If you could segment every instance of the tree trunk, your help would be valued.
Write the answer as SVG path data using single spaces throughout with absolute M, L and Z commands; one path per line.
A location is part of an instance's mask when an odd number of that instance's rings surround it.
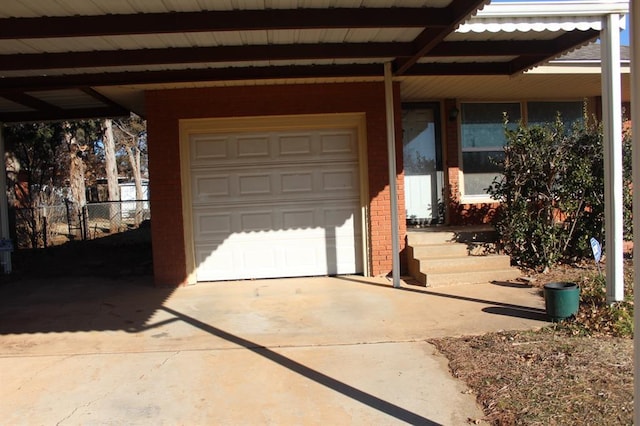
M 111 119 L 105 119 L 103 125 L 103 142 L 105 153 L 105 168 L 107 181 L 109 206 L 110 228 L 110 232 L 117 232 L 121 221 L 119 220 L 120 204 L 115 202 L 120 201 L 120 194 L 118 182 L 118 175 L 115 151 L 115 142 Z
M 78 144 L 76 143 L 74 138 L 72 138 L 70 148 L 70 185 L 74 203 L 75 203 L 79 209 L 86 205 L 86 192 L 84 176 L 85 174 L 85 166 L 82 157 L 82 153 Z
M 72 209 L 72 219 L 78 221 L 78 227 L 83 225 L 81 218 L 82 211 L 86 204 L 85 171 L 85 165 L 82 157 L 83 153 L 81 148 L 72 134 L 67 132 L 65 138 L 69 148 L 70 162 L 69 174 L 71 195 L 73 203 Z M 81 237 L 84 231 L 81 229 Z

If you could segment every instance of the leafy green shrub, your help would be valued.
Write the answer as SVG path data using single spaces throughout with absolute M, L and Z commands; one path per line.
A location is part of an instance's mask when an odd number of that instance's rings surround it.
M 493 222 L 501 237 L 505 250 L 518 265 L 542 270 L 558 262 L 578 259 L 591 255 L 589 238 L 594 237 L 604 244 L 604 181 L 603 134 L 601 125 L 594 120 L 585 119 L 583 123 L 576 124 L 567 132 L 559 115 L 554 122 L 539 126 L 528 127 L 521 123 L 517 128 L 511 130 L 504 124 L 507 142 L 504 151 L 504 158 L 496 163 L 502 167 L 503 175 L 494 181 L 488 190 L 489 195 L 502 202 Z M 631 235 L 631 143 L 628 134 L 624 139 L 625 183 L 625 236 Z
M 507 251 L 518 264 L 529 267 L 547 267 L 561 260 L 568 255 L 582 254 L 588 247 L 588 238 L 592 236 L 601 237 L 604 202 L 598 195 L 603 191 L 602 154 L 602 138 L 600 132 L 589 126 L 576 126 L 571 132 L 567 132 L 559 115 L 555 122 L 540 126 L 527 127 L 521 123 L 517 128 L 511 130 L 505 125 L 507 143 L 504 150 L 504 159 L 498 163 L 503 169 L 503 177 L 494 181 L 488 190 L 489 194 L 502 202 L 494 222 Z M 590 232 L 583 237 L 583 233 L 586 227 Z

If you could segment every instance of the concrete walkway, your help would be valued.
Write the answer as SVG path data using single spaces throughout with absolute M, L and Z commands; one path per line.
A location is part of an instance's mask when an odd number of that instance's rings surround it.
M 351 276 L 334 278 L 303 278 L 202 284 L 177 290 L 152 288 L 150 279 L 127 282 L 92 278 L 57 279 L 46 282 L 17 282 L 0 285 L 0 413 L 3 424 L 75 425 L 80 424 L 112 425 L 305 424 L 432 424 L 459 425 L 483 417 L 475 399 L 448 371 L 447 362 L 425 339 L 515 329 L 528 329 L 546 325 L 543 300 L 535 289 L 515 284 L 485 284 L 432 289 L 404 285 L 403 289 L 393 289 L 387 280 Z

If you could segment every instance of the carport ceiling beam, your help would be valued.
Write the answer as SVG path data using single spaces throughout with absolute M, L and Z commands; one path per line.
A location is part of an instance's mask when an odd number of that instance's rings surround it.
M 48 114 L 59 114 L 61 110 L 60 108 L 53 105 L 40 99 L 22 92 L 7 91 L 0 93 L 0 97 L 4 98 L 13 102 L 32 109 L 45 112 Z
M 295 78 L 305 78 L 380 77 L 380 63 L 365 64 L 327 65 L 305 66 L 242 67 L 129 72 L 63 75 L 57 76 L 11 77 L 0 79 L 0 91 L 18 88 L 24 91 L 33 91 L 106 86 L 147 84 L 182 83 L 206 81 L 226 81 Z M 467 63 L 431 63 L 429 64 L 416 64 L 406 75 L 414 76 L 423 75 L 509 75 L 509 63 L 476 63 L 472 67 Z
M 50 53 L 0 55 L 0 70 L 11 71 L 21 70 L 127 66 L 146 65 L 204 63 L 237 62 L 272 60 L 350 59 L 355 58 L 410 57 L 413 52 L 413 44 L 398 42 L 381 42 L 379 43 L 335 43 L 280 45 L 255 45 L 146 49 Z M 442 42 L 429 52 L 428 57 L 468 57 L 501 56 L 548 57 L 558 52 L 550 43 L 542 41 L 499 41 L 477 42 L 468 41 L 464 42 Z
M 201 47 L 122 50 L 50 53 L 0 55 L 0 70 L 22 70 L 121 66 L 175 64 L 279 60 L 343 59 L 358 58 L 371 58 L 409 56 L 412 52 L 411 43 L 385 42 L 387 43 L 336 43 L 314 44 L 225 46 Z
M 207 81 L 267 79 L 268 78 L 309 78 L 357 76 L 362 77 L 380 77 L 380 64 L 349 64 L 347 65 L 250 67 L 217 68 L 153 71 L 82 74 L 53 76 L 15 77 L 0 79 L 0 91 L 18 87 L 25 91 L 51 90 L 75 88 L 139 84 L 156 84 Z
M 61 120 L 69 120 L 90 119 L 106 117 L 127 117 L 131 113 L 125 109 L 113 107 L 99 107 L 97 108 L 86 108 L 60 109 L 53 113 L 44 110 L 34 111 L 14 112 L 0 113 L 0 122 L 10 123 L 27 122 L 58 121 Z
M 392 8 L 339 8 L 317 9 L 276 9 L 254 10 L 213 11 L 130 14 L 87 16 L 72 16 L 17 18 L 0 18 L 0 39 L 66 37 L 110 36 L 132 34 L 149 34 L 216 31 L 241 31 L 279 29 L 359 28 L 447 27 L 451 25 L 450 8 L 411 8 L 396 7 Z M 477 1 L 455 0 L 454 3 L 467 3 L 477 5 Z
M 552 54 L 528 55 L 522 55 L 510 62 L 510 74 L 515 74 L 524 71 L 550 59 L 550 57 L 557 56 L 567 51 L 578 47 L 594 40 L 600 36 L 600 31 L 594 30 L 589 30 L 585 31 L 573 31 L 562 35 L 553 40 L 547 42 L 547 44 L 553 52 Z
M 79 89 L 84 93 L 99 101 L 104 104 L 109 108 L 115 110 L 119 110 L 123 112 L 128 114 L 128 109 L 115 102 L 94 89 L 90 87 L 83 87 Z M 117 115 L 122 115 L 121 113 Z
M 446 37 L 456 29 L 458 25 L 475 12 L 487 1 L 485 0 L 454 0 L 446 8 L 449 19 L 448 24 L 440 28 L 428 27 L 423 30 L 413 42 L 414 46 L 414 54 L 408 58 L 397 58 L 394 62 L 394 73 L 397 77 L 407 72 L 418 60 L 426 55 Z
M 534 56 L 538 55 L 549 56 L 555 53 L 548 42 L 543 40 L 528 40 L 524 41 L 506 40 L 496 40 L 494 41 L 466 41 L 442 42 L 429 51 L 426 56 L 431 57 L 472 57 L 495 56 Z
M 407 76 L 435 76 L 472 75 L 509 75 L 511 70 L 509 62 L 484 62 L 480 63 L 418 63 L 412 66 L 404 75 Z

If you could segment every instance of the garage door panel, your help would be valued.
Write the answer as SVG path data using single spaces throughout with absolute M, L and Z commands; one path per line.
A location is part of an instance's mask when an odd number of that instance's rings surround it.
M 258 159 L 262 162 L 277 161 L 302 161 L 306 159 L 341 160 L 356 160 L 358 156 L 358 145 L 355 130 L 347 129 L 340 131 L 321 131 L 287 132 L 282 133 L 274 132 L 252 133 L 248 135 L 241 135 L 235 133 L 210 135 L 206 134 L 191 135 L 191 167 L 203 166 L 208 167 L 212 160 L 224 160 L 227 164 L 242 163 L 249 163 Z
M 355 169 L 356 163 L 326 165 L 310 164 L 276 167 L 268 172 L 254 173 L 237 173 L 233 174 L 231 170 L 213 174 L 211 170 L 196 170 L 192 172 L 192 201 L 194 205 L 206 203 L 225 203 L 240 202 L 269 203 L 275 200 L 287 202 L 301 199 L 323 201 L 328 199 L 341 198 L 358 199 L 359 189 L 358 173 Z
M 197 250 L 198 268 L 198 279 L 202 281 L 281 277 L 285 271 L 288 276 L 299 276 L 349 274 L 360 272 L 353 266 L 361 259 L 353 245 L 343 244 L 336 244 L 335 239 L 326 239 L 322 236 L 315 239 L 310 239 L 301 247 L 297 241 L 279 240 L 276 245 L 271 241 L 254 242 L 249 240 L 242 242 L 231 239 L 223 242 L 219 245 L 212 244 L 207 246 L 202 246 Z
M 325 207 L 315 202 L 280 204 L 264 205 L 261 210 L 246 211 L 246 207 L 234 205 L 223 206 L 201 206 L 193 210 L 194 221 L 195 241 L 207 241 L 211 238 L 226 238 L 233 235 L 237 238 L 244 238 L 242 234 L 246 233 L 272 231 L 272 238 L 276 238 L 303 239 L 310 237 L 314 237 L 316 232 L 321 236 L 325 236 L 327 231 L 340 237 L 361 236 L 361 222 L 360 215 L 356 215 L 357 205 L 354 201 L 335 201 L 330 207 Z M 247 238 L 253 238 L 250 234 Z
M 194 214 L 195 220 L 195 229 L 196 235 L 199 235 L 198 240 L 209 240 L 213 238 L 223 238 L 233 233 L 232 220 L 233 220 L 230 212 L 224 213 L 216 213 L 208 211 L 206 212 Z
M 354 215 L 353 208 L 347 205 L 342 207 L 340 205 L 330 209 L 322 209 L 324 227 L 328 229 L 334 229 L 337 235 L 361 235 L 361 221 L 359 215 Z
M 267 195 L 268 196 L 276 195 L 273 191 L 272 182 L 273 176 L 270 174 L 239 174 L 237 177 L 237 184 L 238 191 L 235 195 L 238 197 L 245 198 L 245 196 Z
M 326 157 L 338 154 L 340 158 L 348 157 L 353 158 L 357 158 L 357 141 L 352 132 L 338 132 L 334 133 L 325 133 L 320 135 L 320 152 Z
M 347 192 L 352 193 L 358 188 L 357 183 L 357 175 L 354 170 L 339 168 L 335 170 L 327 170 L 322 172 L 322 192 L 328 193 L 335 192 Z
M 190 161 L 192 166 L 196 166 L 203 163 L 208 164 L 212 161 L 228 159 L 229 157 L 229 144 L 228 137 L 223 136 L 201 135 L 195 135 L 191 137 Z
M 261 211 L 263 212 L 240 213 L 241 232 L 251 232 L 268 231 L 272 230 L 276 227 L 274 219 L 274 211 Z
M 272 142 L 269 135 L 265 134 L 265 135 L 248 136 L 246 137 L 240 136 L 236 138 L 235 143 L 237 157 L 239 160 L 248 159 L 265 159 L 270 157 Z
M 313 141 L 311 135 L 305 134 L 303 135 L 294 135 L 280 136 L 278 140 L 278 151 L 280 157 L 290 158 L 295 156 L 304 157 L 311 157 L 313 154 Z
M 258 132 L 247 134 L 197 135 L 191 138 L 191 157 L 192 208 L 197 281 L 357 273 L 362 271 L 362 227 L 360 213 L 359 171 L 355 131 L 350 129 L 327 129 L 325 130 L 281 132 Z
M 195 176 L 193 179 L 193 196 L 199 200 L 214 199 L 220 199 L 220 197 L 231 196 L 231 181 L 229 175 L 219 175 L 215 176 L 205 175 L 203 176 Z
M 314 227 L 317 222 L 314 209 L 310 209 L 303 210 L 290 210 L 282 212 L 282 221 L 284 229 L 310 228 Z
M 195 253 L 196 265 L 198 269 L 198 280 L 202 281 L 207 280 L 232 279 L 222 277 L 232 277 L 236 274 L 237 262 L 234 258 L 234 253 L 227 250 L 218 250 L 219 245 L 198 245 Z
M 313 190 L 314 175 L 311 171 L 294 170 L 280 173 L 280 185 L 283 194 L 290 193 L 294 193 L 298 194 L 303 193 L 311 194 Z

